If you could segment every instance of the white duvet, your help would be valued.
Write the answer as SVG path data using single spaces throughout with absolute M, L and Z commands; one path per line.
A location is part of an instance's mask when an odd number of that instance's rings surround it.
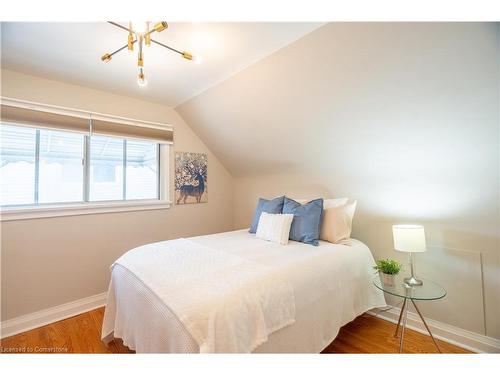
M 385 306 L 384 294 L 372 285 L 374 261 L 369 249 L 359 241 L 353 240 L 352 246 L 336 245 L 321 241 L 318 247 L 291 241 L 287 247 L 261 240 L 244 230 L 179 240 L 166 241 L 139 248 L 125 254 L 113 267 L 101 337 L 106 341 L 114 337 L 122 338 L 125 344 L 138 352 L 180 352 L 184 353 L 207 352 L 320 352 L 335 338 L 340 327 L 371 308 Z M 216 325 L 205 324 L 203 316 L 208 317 L 215 311 L 222 311 L 221 315 L 212 320 Z M 235 280 L 223 286 L 221 294 L 213 288 L 221 280 Z M 179 246 L 189 249 L 187 258 L 183 257 Z M 244 291 L 238 298 L 226 291 Z M 217 278 L 222 269 L 227 273 L 222 278 Z M 227 268 L 223 264 L 235 266 Z
M 128 252 L 118 259 L 113 266 L 117 264 L 129 270 L 171 310 L 198 344 L 201 353 L 228 352 L 250 352 L 267 340 L 269 334 L 294 322 L 295 306 L 292 286 L 273 268 L 215 248 L 211 248 L 183 238 L 155 243 L 139 247 Z

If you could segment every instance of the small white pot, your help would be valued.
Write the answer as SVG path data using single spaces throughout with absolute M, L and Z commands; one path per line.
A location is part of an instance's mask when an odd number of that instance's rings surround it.
M 394 286 L 395 284 L 395 279 L 396 275 L 381 273 L 383 272 L 379 272 L 380 277 L 383 284 L 387 286 Z

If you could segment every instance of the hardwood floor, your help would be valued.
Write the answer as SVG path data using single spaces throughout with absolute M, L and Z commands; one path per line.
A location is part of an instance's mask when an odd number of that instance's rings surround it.
M 353 321 L 342 327 L 337 337 L 322 353 L 349 353 L 353 354 L 366 353 L 378 354 L 399 352 L 399 339 L 393 337 L 396 325 L 383 319 L 366 314 L 364 314 Z M 404 346 L 404 353 L 408 354 L 413 353 L 438 353 L 436 348 L 430 337 L 413 330 L 408 329 L 405 331 Z M 470 353 L 470 351 L 461 348 L 438 339 L 437 341 L 442 353 Z
M 111 342 L 108 348 L 100 341 L 100 332 L 104 311 L 104 307 L 77 316 L 4 339 L 0 341 L 0 353 L 131 353 L 131 351 L 118 340 Z M 342 328 L 336 338 L 322 353 L 397 353 L 399 348 L 399 342 L 393 335 L 396 325 L 379 318 L 364 314 Z M 436 349 L 429 336 L 408 329 L 405 334 L 405 353 L 436 353 Z M 468 351 L 442 341 L 437 340 L 443 353 L 468 353 Z
M 108 348 L 102 343 L 100 338 L 102 322 L 104 314 L 104 307 L 94 310 L 23 333 L 0 340 L 0 353 L 10 353 L 17 348 L 22 353 L 33 353 L 37 352 L 50 353 L 130 353 L 131 351 L 116 340 L 110 343 Z

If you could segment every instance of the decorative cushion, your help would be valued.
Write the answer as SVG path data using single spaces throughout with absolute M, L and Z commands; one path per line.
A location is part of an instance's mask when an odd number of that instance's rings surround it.
M 282 213 L 285 196 L 281 196 L 270 200 L 259 198 L 259 199 L 254 215 L 251 226 L 249 232 L 252 233 L 256 233 L 257 228 L 260 217 L 262 212 L 274 214 L 280 214 Z
M 289 236 L 291 225 L 294 215 L 290 214 L 270 214 L 263 211 L 260 216 L 256 233 L 256 237 L 265 240 L 278 243 L 282 245 L 288 245 Z
M 323 208 L 324 210 L 327 209 L 334 207 L 337 207 L 346 204 L 349 200 L 349 198 L 337 198 L 333 199 L 324 199 Z
M 337 207 L 325 208 L 323 212 L 323 216 L 320 234 L 320 239 L 333 243 L 340 243 L 350 238 L 353 217 L 356 209 L 357 201 L 349 201 L 345 204 Z
M 323 207 L 323 198 L 313 200 L 307 203 L 302 205 L 298 202 L 292 199 L 285 197 L 283 209 L 283 214 L 293 214 L 294 216 L 290 231 L 290 239 L 293 240 L 302 242 L 316 246 L 319 246 L 320 229 Z

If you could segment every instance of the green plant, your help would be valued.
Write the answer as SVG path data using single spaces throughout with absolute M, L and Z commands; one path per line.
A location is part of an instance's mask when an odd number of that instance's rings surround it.
M 401 264 L 394 260 L 388 259 L 381 259 L 376 261 L 376 265 L 373 268 L 376 270 L 386 274 L 393 275 L 397 275 L 401 270 L 403 266 Z

